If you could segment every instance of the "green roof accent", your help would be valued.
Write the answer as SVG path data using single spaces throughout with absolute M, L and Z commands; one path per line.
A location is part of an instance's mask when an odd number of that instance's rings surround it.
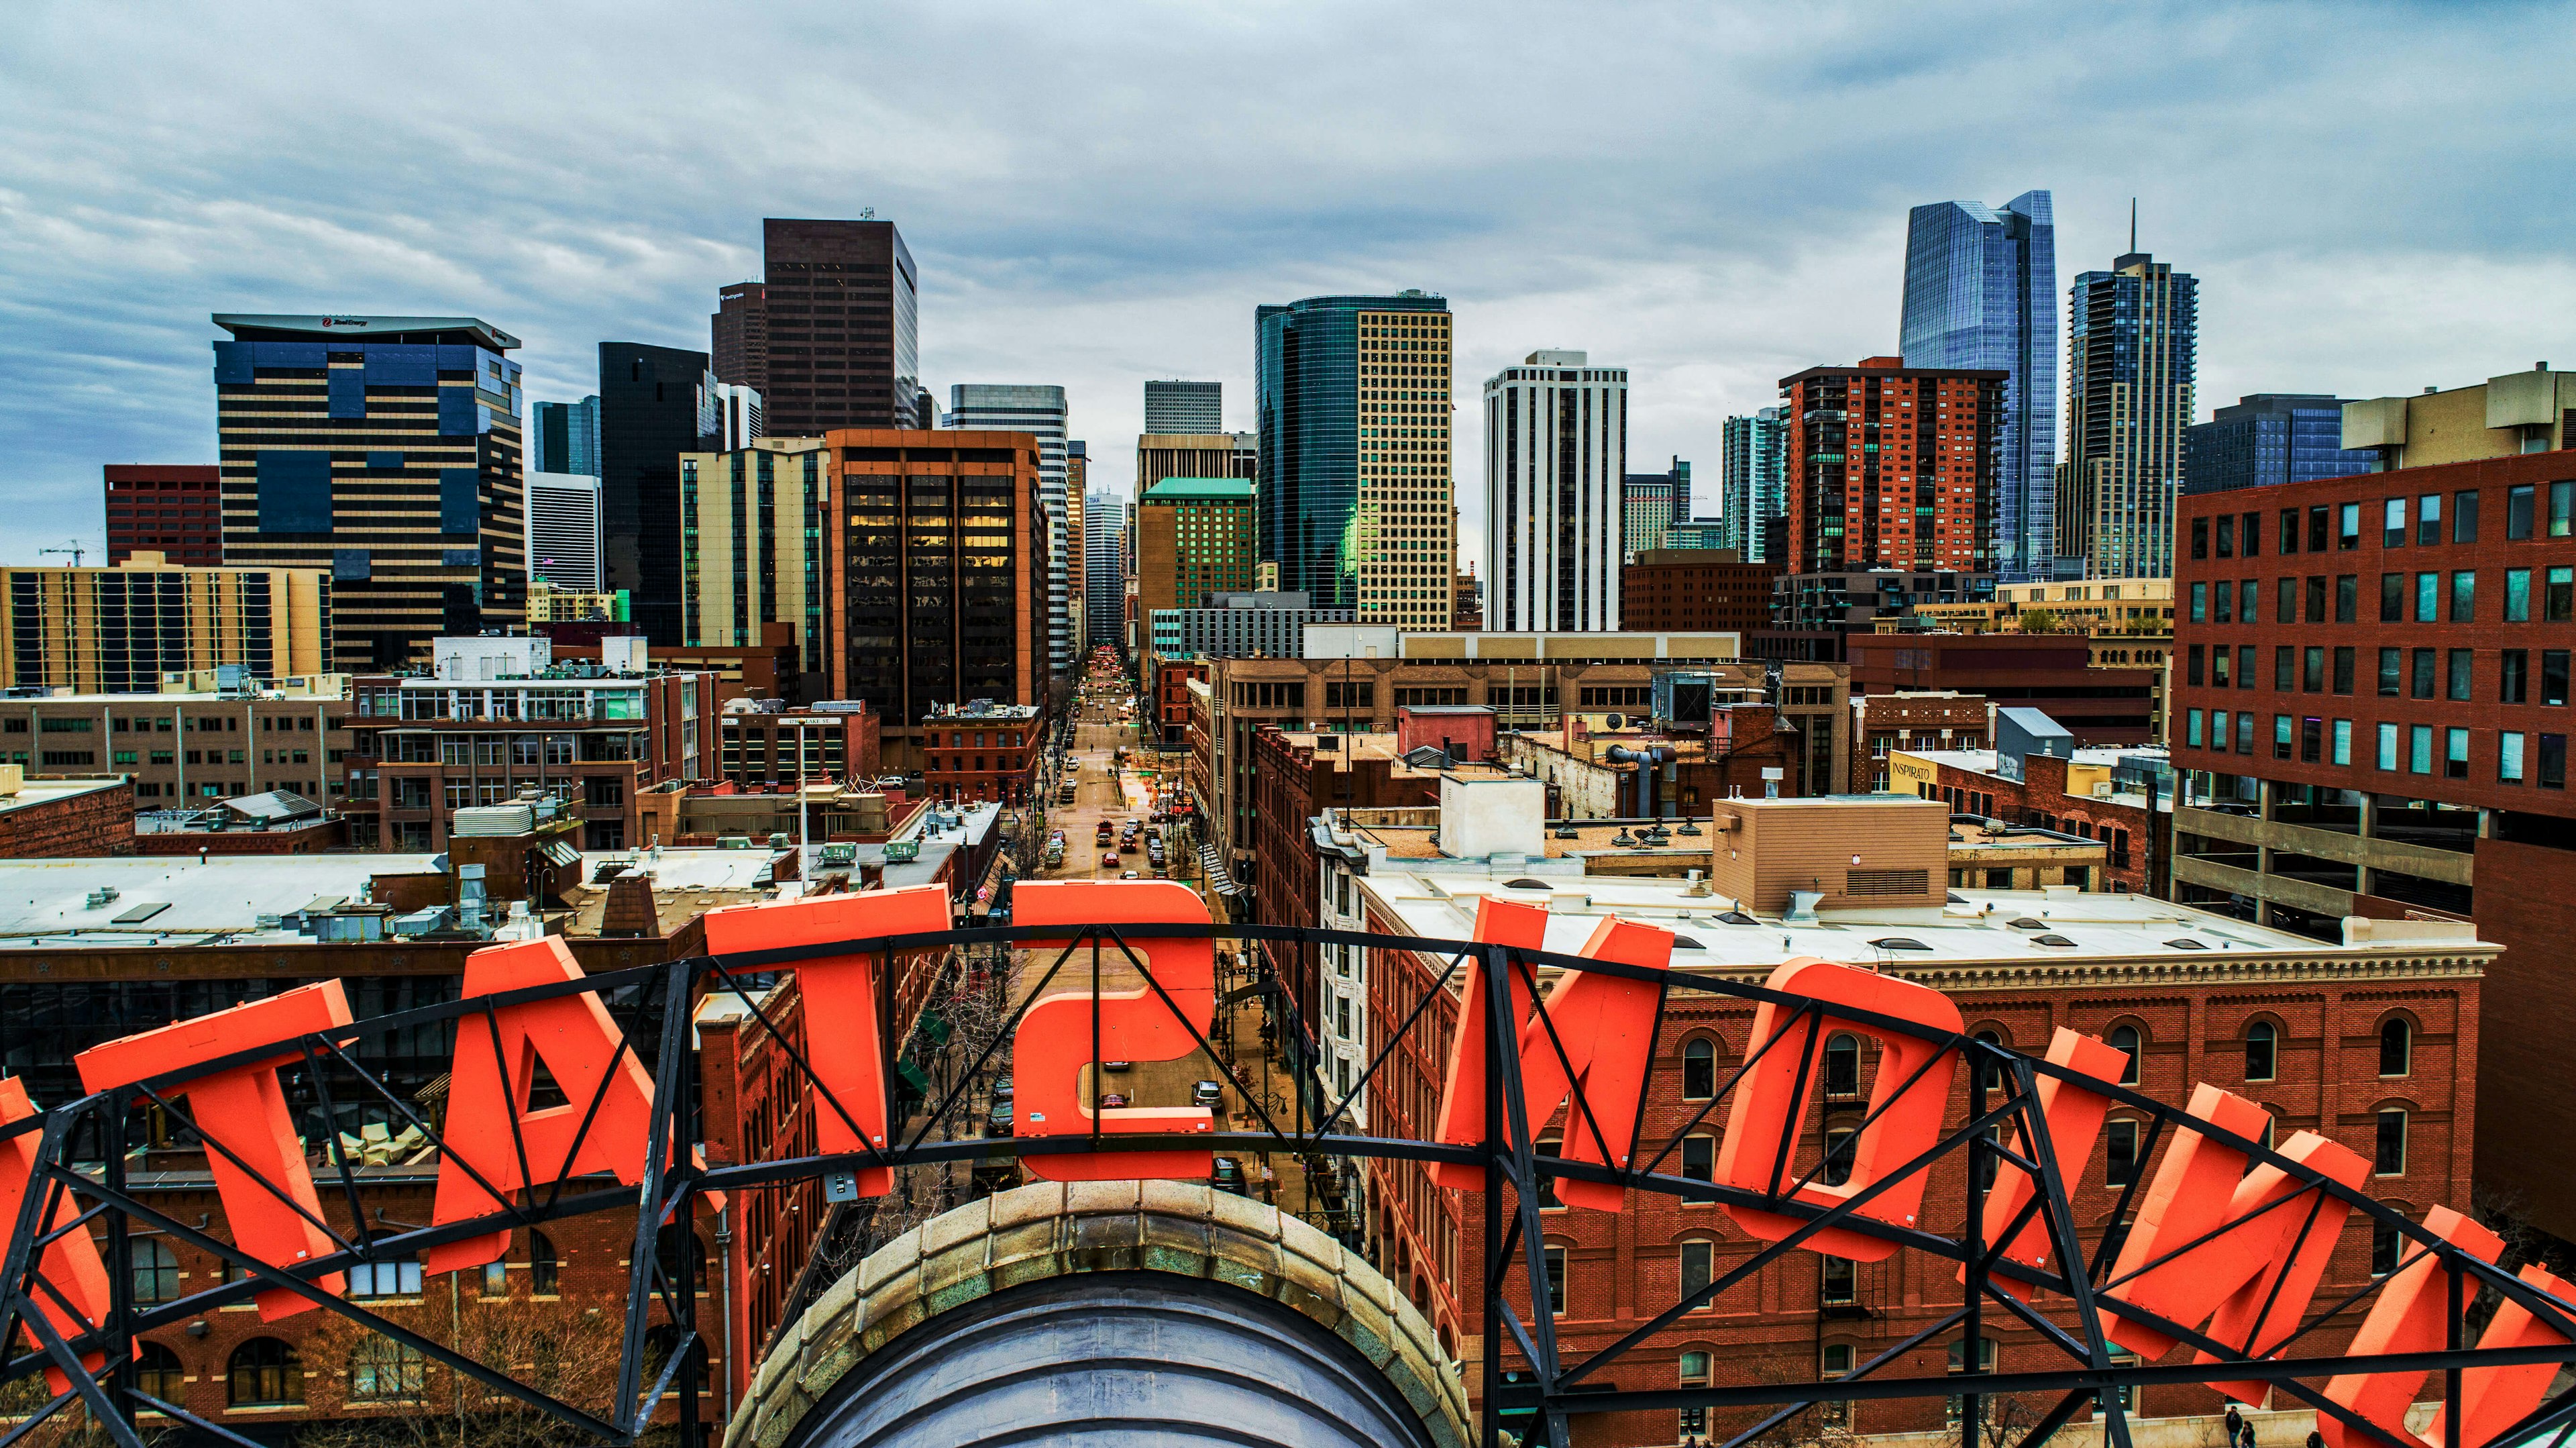
M 1252 480 L 1217 478 L 1176 478 L 1162 480 L 1149 487 L 1141 497 L 1143 502 L 1183 502 L 1202 501 L 1251 503 L 1256 491 Z

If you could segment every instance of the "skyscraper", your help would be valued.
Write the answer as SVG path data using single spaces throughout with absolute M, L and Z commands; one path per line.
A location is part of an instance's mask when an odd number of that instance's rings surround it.
M 1444 298 L 1409 289 L 1390 296 L 1325 296 L 1258 308 L 1256 315 L 1259 549 L 1267 587 L 1308 594 L 1315 608 L 1354 608 L 1360 620 L 1414 629 L 1446 629 L 1453 600 L 1454 521 L 1451 470 L 1451 320 Z
M 720 449 L 720 440 L 705 430 L 723 414 L 710 394 L 718 385 L 702 352 L 637 343 L 600 343 L 601 554 L 604 589 L 630 593 L 632 620 L 653 644 L 678 645 L 684 641 L 680 458 L 684 453 Z
M 504 356 L 519 340 L 478 319 L 463 317 L 218 315 L 212 318 L 233 340 L 214 342 L 225 565 L 252 568 L 316 568 L 330 571 L 334 670 L 375 673 L 412 658 L 440 635 L 469 635 L 523 621 L 526 574 L 520 367 Z M 276 418 L 292 415 L 296 427 L 281 433 Z
M 601 565 L 601 482 L 593 475 L 531 469 L 525 477 L 529 571 L 532 578 L 542 578 L 556 590 L 594 595 L 603 591 Z
M 1087 647 L 1123 648 L 1124 568 L 1126 507 L 1117 493 L 1101 490 L 1088 493 L 1085 501 L 1086 603 Z
M 1626 474 L 1622 491 L 1621 562 L 1631 562 L 1638 552 L 1665 547 L 1664 532 L 1676 520 L 1691 516 L 1690 463 L 1675 457 L 1667 474 Z
M 2098 577 L 2164 577 L 2172 575 L 2174 505 L 2182 478 L 2185 434 L 2194 412 L 2197 317 L 2197 281 L 2140 251 L 2116 258 L 2112 270 L 2079 274 L 2069 293 L 2068 450 L 2057 503 L 2060 553 L 2081 561 L 2088 575 Z
M 1067 477 L 1068 410 L 1064 388 L 1051 385 L 953 384 L 946 427 L 961 430 L 1028 433 L 1038 437 L 1040 492 L 1046 515 L 1046 590 L 1052 639 L 1048 670 L 1057 677 L 1071 673 L 1075 663 L 1069 604 Z
M 1485 627 L 1492 631 L 1597 631 L 1618 629 L 1627 421 L 1627 371 L 1589 366 L 1586 352 L 1541 350 L 1486 381 L 1483 391 L 1490 588 Z M 1454 591 L 1454 568 L 1443 566 Z
M 1157 610 L 1208 607 L 1215 594 L 1251 591 L 1256 577 L 1254 486 L 1240 479 L 1173 479 L 1157 483 L 1141 497 L 1137 511 L 1137 604 L 1140 618 L 1149 622 Z
M 599 397 L 593 394 L 576 403 L 537 402 L 532 405 L 533 442 L 529 452 L 530 472 L 599 476 Z
M 220 469 L 211 465 L 106 464 L 103 475 L 107 566 L 117 566 L 138 550 L 160 551 L 173 565 L 212 566 L 223 563 Z
M 2056 391 L 2058 360 L 2052 200 L 2049 191 L 2034 189 L 1998 207 L 1955 201 L 1915 207 L 1910 211 L 1899 349 L 1908 368 L 2001 370 L 2007 374 L 1999 434 L 1993 544 L 1994 566 L 2006 582 L 2053 576 L 2055 558 L 2067 551 L 2055 544 Z
M 1774 405 L 1745 416 L 1728 416 L 1723 425 L 1721 513 L 1727 545 L 1737 549 L 1743 562 L 1767 561 L 1764 522 L 1783 515 L 1786 448 L 1785 410 Z
M 1996 438 L 2007 377 L 2001 369 L 1927 369 L 1906 367 L 1897 357 L 1875 357 L 1851 366 L 1817 367 L 1781 379 L 1787 429 L 1785 558 L 1772 557 L 1766 540 L 1764 562 L 1781 562 L 1791 575 L 1868 568 L 1988 573 L 1995 503 Z
M 918 276 L 912 259 L 894 223 L 876 220 L 808 220 L 769 218 L 763 222 L 765 280 L 723 286 L 710 325 L 718 380 L 754 388 L 764 402 L 766 432 L 785 436 L 816 436 L 837 427 L 930 427 L 918 367 Z
M 2341 447 L 2343 400 L 2331 396 L 2300 394 L 2259 394 L 2241 397 L 2239 404 L 2215 409 L 2209 422 L 2187 427 L 2182 494 L 2189 495 L 2282 483 L 2311 481 L 2375 471 L 2378 459 L 2373 451 Z
M 1087 651 L 1087 526 L 1086 513 L 1088 473 L 1087 442 L 1076 439 L 1067 441 L 1065 503 L 1066 514 L 1064 559 L 1067 591 L 1066 645 L 1078 666 Z
M 1223 431 L 1221 393 L 1222 383 L 1211 381 L 1148 380 L 1144 385 L 1145 433 L 1214 435 Z
M 830 466 L 822 439 L 770 437 L 737 449 L 690 452 L 679 457 L 683 619 L 681 643 L 691 647 L 746 647 L 760 644 L 765 623 L 791 622 L 796 630 L 801 669 L 818 686 L 829 667 L 834 643 L 828 605 L 834 571 L 828 542 Z

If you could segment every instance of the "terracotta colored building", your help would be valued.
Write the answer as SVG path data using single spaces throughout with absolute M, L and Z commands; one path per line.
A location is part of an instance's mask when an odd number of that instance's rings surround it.
M 1628 631 L 1758 630 L 1769 626 L 1774 583 L 1783 570 L 1779 563 L 1741 562 L 1734 549 L 1642 549 L 1622 569 L 1621 627 Z
M 1040 714 L 1035 704 L 939 709 L 923 719 L 924 785 L 932 799 L 1020 803 L 1027 798 L 1035 780 L 1041 742 Z
M 131 780 L 121 777 L 26 781 L 17 766 L 0 766 L 0 858 L 70 858 L 105 855 L 135 848 L 134 792 Z
M 873 781 L 880 771 L 881 718 L 860 701 L 853 707 L 824 711 L 747 712 L 728 710 L 719 717 L 719 777 L 740 789 L 791 788 L 801 780 L 810 782 Z
M 1209 676 L 1209 663 L 1201 659 L 1165 659 L 1152 655 L 1154 665 L 1154 679 L 1150 699 L 1153 727 L 1159 731 L 1160 742 L 1171 745 L 1183 742 L 1186 734 L 1188 705 L 1188 682 L 1193 679 L 1204 680 Z
M 219 468 L 213 465 L 110 465 L 104 465 L 106 566 L 120 566 L 138 550 L 161 551 L 172 564 L 191 567 L 219 566 L 223 561 Z
M 1976 694 L 1996 705 L 2041 708 L 2084 744 L 2122 745 L 2150 743 L 2160 737 L 2154 706 L 2161 672 L 2154 668 L 2100 668 L 2092 665 L 2090 641 L 2079 635 L 1959 634 L 1854 634 L 1847 643 L 1853 695 L 1929 690 Z
M 2007 372 L 1995 370 L 1909 369 L 1897 357 L 1871 357 L 1854 366 L 1811 368 L 1780 380 L 1785 415 L 1798 421 L 1788 429 L 1785 480 L 1788 572 L 1806 573 L 1858 567 L 1986 572 L 1991 568 L 1997 485 L 1998 438 Z
M 1977 749 L 1987 743 L 1989 704 L 1982 696 L 1945 690 L 1857 695 L 1850 702 L 1853 710 L 1851 786 L 1854 790 L 1883 790 L 1891 787 L 1887 758 L 1896 750 Z
M 1893 790 L 1944 800 L 1955 813 L 1977 815 L 2003 825 L 2036 827 L 2100 841 L 2107 852 L 2098 877 L 2076 882 L 2087 888 L 2165 894 L 2171 871 L 2169 844 L 2173 804 L 2169 779 L 2160 782 L 2152 813 L 2148 797 L 2134 780 L 2117 775 L 2119 750 L 2079 748 L 2072 759 L 2034 753 L 2022 756 L 2018 780 L 1999 767 L 1995 749 L 1965 748 L 1898 750 L 1884 761 Z M 2108 791 L 2096 792 L 2096 784 L 2109 784 Z

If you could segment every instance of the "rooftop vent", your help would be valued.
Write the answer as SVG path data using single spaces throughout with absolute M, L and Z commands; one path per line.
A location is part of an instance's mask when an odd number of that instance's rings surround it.
M 1686 949 L 1701 950 L 1706 948 L 1703 943 L 1690 936 L 1676 934 L 1673 943 L 1674 949 Z
M 2060 934 L 2050 933 L 2032 937 L 2032 943 L 2037 945 L 2060 948 L 2074 948 L 2077 943 L 2071 939 Z
M 2042 930 L 2046 928 L 2042 921 L 2026 917 L 2020 917 L 2007 922 L 2011 928 L 2033 930 Z
M 1530 889 L 1545 890 L 1551 888 L 1546 882 L 1534 878 L 1522 877 L 1506 881 L 1505 888 L 1516 889 Z
M 1747 926 L 1757 925 L 1761 923 L 1754 917 L 1741 911 L 1730 910 L 1715 917 L 1719 922 L 1730 925 Z
M 1869 942 L 1875 947 L 1886 950 L 1929 951 L 1933 948 L 1925 942 L 1909 937 L 1883 937 Z
M 2193 950 L 2205 950 L 2209 948 L 2206 943 L 2196 939 L 2187 937 L 2166 940 L 2164 944 L 2171 948 Z

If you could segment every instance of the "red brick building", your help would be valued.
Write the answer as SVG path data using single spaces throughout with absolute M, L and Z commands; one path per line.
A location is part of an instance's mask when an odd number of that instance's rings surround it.
M 220 566 L 223 562 L 222 529 L 219 501 L 219 469 L 213 465 L 110 465 L 104 465 L 106 567 L 123 565 L 138 549 L 163 552 L 171 564 L 192 567 Z
M 1908 925 L 1933 948 L 1933 964 L 1885 966 L 1943 991 L 1959 1004 L 1966 1028 L 2018 1049 L 2041 1051 L 2060 1025 L 2136 1049 L 2139 1089 L 2176 1103 L 2207 1081 L 2261 1104 L 2279 1136 L 2310 1128 L 2346 1145 L 2377 1168 L 2369 1190 L 2410 1215 L 2468 1201 L 2479 974 L 2494 948 L 2463 939 L 2411 942 L 2404 951 L 2332 946 L 2266 930 L 2222 952 L 2184 953 L 2164 941 L 2229 922 L 2134 895 L 2050 896 L 2051 924 L 2078 944 L 2046 959 L 1980 958 L 1969 934 L 1993 935 L 1983 922 Z M 1953 1264 L 1912 1253 L 1861 1264 L 1796 1251 L 1593 1377 L 1623 1389 L 1802 1381 L 1862 1364 L 1956 1309 L 1961 1293 Z M 1620 1213 L 1547 1209 L 1544 1243 L 1562 1286 L 1555 1324 L 1561 1352 L 1570 1362 L 1610 1345 L 1680 1299 L 1682 1275 L 1720 1277 L 1760 1246 L 1718 1209 L 1659 1194 L 1630 1193 Z M 1471 1395 L 1479 1382 L 1482 1197 L 1435 1188 L 1421 1165 L 1373 1163 L 1367 1230 L 1372 1257 L 1466 1360 Z M 1704 1127 L 1688 1125 L 1749 1050 L 1750 1004 L 1676 991 L 1669 996 L 1642 1121 L 1641 1150 L 1655 1154 L 1688 1130 L 1660 1170 L 1706 1176 L 1725 1120 L 1723 1102 Z M 1407 950 L 1366 951 L 1372 1057 L 1435 989 L 1421 1022 L 1396 1044 L 1370 1094 L 1371 1133 L 1419 1138 L 1433 1128 L 1456 1011 L 1455 993 L 1434 986 L 1445 963 Z M 1364 882 L 1368 931 L 1436 938 L 1467 937 L 1479 895 L 1504 883 L 1422 875 L 1373 863 Z M 1755 906 L 1761 921 L 1716 951 L 1676 950 L 1675 968 L 1759 983 L 1785 954 L 1849 955 L 1833 930 L 1797 926 Z M 1602 914 L 1690 902 L 1683 881 L 1591 877 L 1552 884 L 1551 949 L 1575 951 Z M 1858 1042 L 1851 1076 L 1828 1075 L 1809 1110 L 1792 1170 L 1815 1166 L 1830 1134 L 1856 1128 L 1875 1075 L 1875 1046 Z M 2114 1144 L 2143 1139 L 2118 1111 L 2071 1190 L 2088 1246 L 2099 1237 L 2129 1175 L 2158 1165 L 2113 1158 Z M 1720 1441 L 1754 1420 L 1713 1411 L 1704 1418 L 1649 1412 L 1595 1420 L 1582 1443 L 1671 1445 L 1681 1428 Z M 2363 1220 L 2348 1226 L 2314 1302 L 2320 1310 L 2368 1281 L 2396 1248 Z M 1844 1423 L 1860 1434 L 1943 1429 L 1937 1400 L 1851 1405 Z M 1984 1318 L 1999 1371 L 2061 1363 L 2057 1349 L 1999 1311 Z M 1965 1195 L 1964 1166 L 1955 1153 L 1931 1173 L 1923 1226 L 1955 1236 Z M 2212 1390 L 2147 1387 L 2131 1410 L 2153 1416 L 2219 1411 Z M 1891 1376 L 1940 1377 L 1956 1331 L 1887 1369 Z M 2300 1356 L 2338 1352 L 2362 1317 L 2354 1306 L 2300 1347 Z M 1504 1279 L 1526 1321 L 1527 1289 L 1516 1270 Z M 1954 1130 L 1966 1114 L 1963 1076 L 1947 1117 Z M 1562 1115 L 1539 1134 L 1543 1151 L 1567 1129 Z M 1997 903 L 2019 911 L 2034 897 L 2002 895 Z
M 920 739 L 923 752 L 925 788 L 932 799 L 1017 803 L 1026 799 L 1035 782 L 1042 731 L 1037 705 L 988 704 L 977 707 L 938 710 L 923 719 Z
M 26 781 L 16 766 L 0 766 L 0 858 L 68 858 L 106 855 L 135 850 L 135 795 L 131 779 L 122 777 Z
M 1189 707 L 1188 681 L 1208 679 L 1210 664 L 1203 659 L 1167 659 L 1151 655 L 1153 675 L 1148 703 L 1150 727 L 1159 731 L 1159 741 L 1166 745 L 1182 743 L 1186 737 Z
M 1976 749 L 1987 744 L 1989 704 L 1982 696 L 1951 691 L 1884 693 L 1854 697 L 1851 702 L 1855 715 L 1851 780 L 1853 790 L 1884 790 L 1891 787 L 1887 760 L 1893 750 Z
M 1774 583 L 1784 569 L 1780 563 L 1740 562 L 1735 549 L 1646 549 L 1623 567 L 1620 627 L 1627 632 L 1706 631 L 1753 631 L 1769 626 Z
M 2115 750 L 2085 749 L 2073 760 L 2042 754 L 2026 754 L 2021 761 L 2022 778 L 2014 779 L 1998 766 L 1995 750 L 1972 749 L 1900 751 L 1888 766 L 1898 789 L 1944 800 L 1957 813 L 1974 814 L 2009 825 L 2027 825 L 2100 841 L 2107 851 L 2101 875 L 2092 887 L 2163 895 L 2171 871 L 2165 843 L 2170 837 L 2172 801 L 2169 790 L 2161 792 L 2152 815 L 2144 792 L 2118 782 L 2110 793 L 2095 793 L 2090 785 L 2109 774 Z M 1927 765 L 1934 775 L 1927 784 L 1919 775 Z
M 1848 650 L 1853 695 L 1873 695 L 1903 691 L 1949 691 L 1979 695 L 1994 705 L 2038 707 L 2070 731 L 2079 744 L 2119 745 L 2144 744 L 2156 738 L 2154 703 L 2158 670 L 2146 668 L 2097 668 L 2092 665 L 2090 640 L 2081 635 L 2035 635 L 1910 633 L 1851 635 Z
M 2216 805 L 2178 813 L 2175 876 L 2178 894 L 2308 934 L 2332 935 L 2347 914 L 2469 917 L 2506 949 L 2486 985 L 2490 1069 L 2480 1087 L 2497 1129 L 2478 1161 L 2480 1181 L 2561 1238 L 2576 1238 L 2575 1081 L 2564 1068 L 2564 1043 L 2576 1016 L 2563 980 L 2570 881 L 2576 881 L 2576 803 L 2569 798 L 2570 658 L 2576 655 L 2576 451 L 2554 451 L 2189 497 L 2179 500 L 2172 739 L 2174 761 Z
M 1816 573 L 1856 566 L 1986 572 L 1993 564 L 1990 553 L 1995 513 L 1997 449 L 2006 372 L 1994 370 L 1908 369 L 1897 357 L 1872 357 L 1854 366 L 1809 368 L 1779 381 L 1789 427 L 1784 491 L 1789 573 Z
M 858 700 L 847 707 L 826 711 L 801 710 L 773 712 L 729 709 L 720 716 L 719 777 L 739 789 L 791 788 L 799 781 L 873 781 L 880 772 L 880 717 Z

